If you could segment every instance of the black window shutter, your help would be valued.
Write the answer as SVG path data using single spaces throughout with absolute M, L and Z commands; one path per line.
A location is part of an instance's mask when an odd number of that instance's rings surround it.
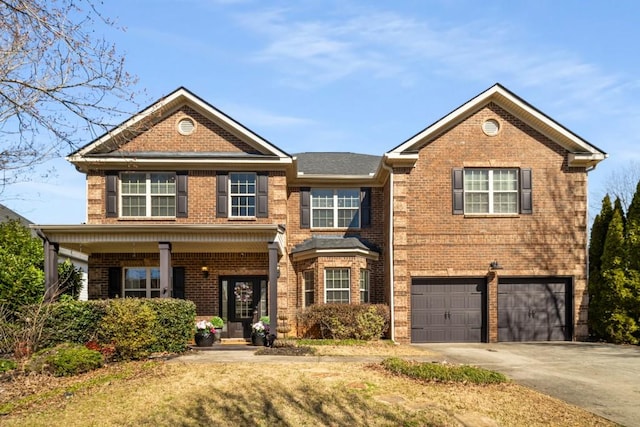
M 520 212 L 523 214 L 533 214 L 532 201 L 532 170 L 528 168 L 520 169 Z
M 361 188 L 361 228 L 371 227 L 371 188 Z
M 177 188 L 176 197 L 176 217 L 183 217 L 183 218 L 188 216 L 188 171 L 180 171 L 176 173 Z
M 109 267 L 108 272 L 108 298 L 114 298 L 121 297 L 122 287 L 122 275 L 120 267 Z
M 300 188 L 300 228 L 310 228 L 310 188 Z
M 268 181 L 269 177 L 268 173 L 258 173 L 257 176 L 257 194 L 256 213 L 256 217 L 260 218 L 264 218 L 268 217 Z
M 453 214 L 455 215 L 464 214 L 464 169 L 460 168 L 453 168 L 452 173 L 452 186 L 453 190 L 452 194 L 453 206 Z
M 117 189 L 118 187 L 118 172 L 114 171 L 105 171 L 106 185 L 106 195 L 105 199 L 106 207 L 106 217 L 118 217 L 118 203 L 117 205 L 118 193 Z
M 185 299 L 185 267 L 173 267 L 173 293 L 172 297 L 175 298 Z
M 228 172 L 220 172 L 217 174 L 216 191 L 217 196 L 216 199 L 216 216 L 222 218 L 228 217 L 228 207 L 229 203 L 228 196 Z

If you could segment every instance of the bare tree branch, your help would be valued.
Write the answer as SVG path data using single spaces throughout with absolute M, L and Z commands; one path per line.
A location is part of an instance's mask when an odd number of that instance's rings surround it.
M 5 186 L 25 178 L 33 166 L 61 154 L 65 154 L 86 142 L 87 135 L 94 137 L 105 132 L 119 122 L 121 117 L 131 114 L 138 107 L 132 100 L 137 94 L 131 91 L 137 80 L 124 70 L 124 57 L 118 54 L 114 45 L 103 38 L 96 37 L 94 30 L 98 24 L 114 27 L 114 23 L 99 12 L 92 0 L 0 0 L 0 194 Z

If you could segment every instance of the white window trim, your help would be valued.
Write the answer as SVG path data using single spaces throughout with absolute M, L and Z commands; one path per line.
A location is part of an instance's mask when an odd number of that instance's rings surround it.
M 362 228 L 361 217 L 362 207 L 361 192 L 361 188 L 331 188 L 313 187 L 310 192 L 310 224 L 311 228 L 322 229 L 322 228 L 339 229 L 344 229 L 353 228 L 358 229 Z M 313 214 L 314 210 L 327 210 L 331 208 L 324 207 L 313 207 L 313 190 L 331 190 L 333 193 L 333 204 L 332 208 L 333 212 L 333 226 L 314 226 L 314 216 Z M 352 210 L 354 207 L 344 208 L 338 206 L 338 191 L 354 191 L 358 196 L 358 200 L 359 200 L 357 209 L 358 227 L 338 226 L 339 212 L 341 210 Z
M 327 295 L 329 291 L 337 291 L 342 292 L 347 291 L 348 295 L 347 302 L 339 302 L 345 304 L 351 304 L 351 269 L 347 267 L 326 267 L 324 270 L 324 303 L 335 303 L 335 301 L 329 302 L 328 301 Z M 327 270 L 346 270 L 348 277 L 348 288 L 329 288 L 327 285 Z
M 175 212 L 178 206 L 174 207 L 174 215 L 168 216 L 152 216 L 152 196 L 174 196 L 174 205 L 177 200 L 177 178 L 175 172 L 161 171 L 144 172 L 140 171 L 141 172 L 124 172 L 120 173 L 118 186 L 119 184 L 118 194 L 119 200 L 118 207 L 119 211 L 118 214 L 120 218 L 151 218 L 155 219 L 172 218 L 176 218 Z M 122 189 L 123 182 L 122 177 L 126 175 L 131 175 L 133 174 L 145 174 L 145 215 L 138 216 L 124 215 L 122 213 L 124 205 L 123 201 L 123 197 L 128 196 L 140 196 L 142 194 L 124 193 Z M 174 176 L 175 189 L 174 193 L 151 194 L 151 174 L 166 174 Z
M 303 273 L 303 306 L 306 307 L 315 304 L 315 272 L 312 270 L 305 270 Z M 311 298 L 313 302 L 311 304 L 307 304 L 307 295 L 311 294 L 313 298 Z M 312 286 L 309 290 L 307 286 L 308 281 L 311 282 Z M 308 276 L 310 276 L 312 280 L 308 280 Z
M 122 293 L 123 297 L 128 297 L 126 293 L 129 292 L 142 292 L 144 289 L 130 289 L 126 288 L 126 274 L 127 270 L 132 269 L 144 269 L 146 272 L 146 286 L 145 288 L 146 294 L 145 298 L 159 298 L 160 296 L 160 286 L 158 283 L 158 288 L 151 288 L 151 282 L 152 278 L 151 274 L 151 270 L 159 270 L 159 266 L 146 267 L 142 266 L 130 266 L 122 268 Z M 153 292 L 158 292 L 158 296 L 154 297 L 150 294 Z
M 463 180 L 465 201 L 464 206 L 464 215 L 515 215 L 519 213 L 520 205 L 520 183 L 519 170 L 515 168 L 495 168 L 491 169 L 481 168 L 465 168 L 463 172 Z M 514 171 L 516 174 L 516 190 L 506 191 L 495 191 L 493 188 L 494 183 L 493 178 L 493 172 L 498 171 Z M 467 190 L 466 171 L 483 170 L 488 171 L 488 190 L 484 191 L 476 190 Z M 516 207 L 514 212 L 494 212 L 494 195 L 496 192 L 501 193 L 516 193 Z M 488 193 L 488 212 L 468 212 L 466 208 L 466 198 L 467 194 L 483 194 Z
M 251 172 L 230 172 L 228 178 L 228 214 L 229 218 L 240 219 L 249 218 L 247 219 L 252 219 L 257 218 L 255 214 L 257 210 L 257 200 L 258 196 L 257 191 L 258 182 L 257 177 L 257 173 Z M 253 175 L 254 179 L 254 193 L 232 193 L 232 176 L 241 174 L 248 175 Z M 254 215 L 233 215 L 233 197 L 254 197 L 253 211 L 254 209 Z
M 370 274 L 370 270 L 366 269 L 360 269 L 360 303 L 370 303 L 371 297 Z M 366 301 L 363 301 L 362 295 L 366 292 L 368 297 Z

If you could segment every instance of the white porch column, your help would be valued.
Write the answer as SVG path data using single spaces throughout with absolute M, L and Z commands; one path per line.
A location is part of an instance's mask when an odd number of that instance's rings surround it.
M 169 298 L 172 294 L 172 276 L 171 253 L 171 243 L 167 242 L 159 242 L 160 272 L 160 298 Z

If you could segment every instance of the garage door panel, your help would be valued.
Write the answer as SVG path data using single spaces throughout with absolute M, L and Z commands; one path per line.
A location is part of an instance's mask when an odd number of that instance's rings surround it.
M 411 302 L 412 342 L 481 342 L 483 335 L 483 301 L 485 285 L 484 279 L 414 279 L 412 283 Z
M 569 338 L 566 325 L 567 321 L 567 314 L 566 299 L 570 289 L 570 283 L 568 279 L 559 279 L 522 278 L 518 279 L 501 279 L 498 288 L 498 341 L 543 341 L 564 340 Z

